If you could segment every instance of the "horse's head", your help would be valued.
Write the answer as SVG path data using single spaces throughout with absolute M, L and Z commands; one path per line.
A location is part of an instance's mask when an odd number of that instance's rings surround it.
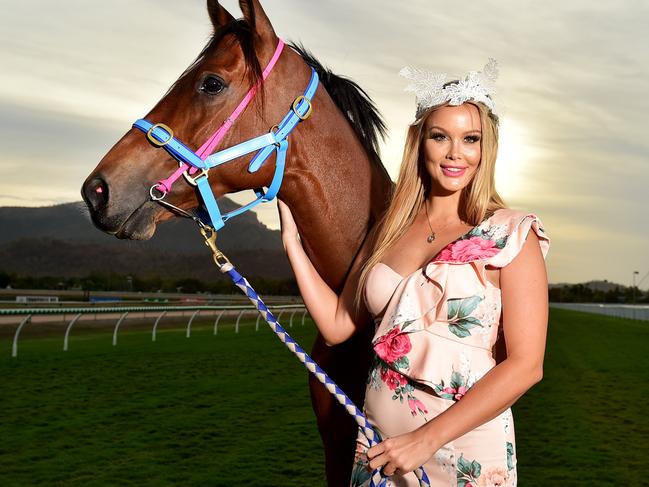
M 240 1 L 243 19 L 236 20 L 215 0 L 207 0 L 207 7 L 214 29 L 213 37 L 196 59 L 145 118 L 155 123 L 162 123 L 172 128 L 176 137 L 194 150 L 200 146 L 230 114 L 251 87 L 260 80 L 263 66 L 272 56 L 278 41 L 271 24 L 257 0 Z M 97 227 L 120 238 L 147 239 L 153 235 L 157 222 L 170 218 L 172 214 L 151 200 L 148 191 L 156 182 L 169 176 L 178 166 L 177 162 L 163 150 L 157 149 L 138 129 L 130 129 L 104 157 L 82 185 L 82 195 L 89 208 L 92 219 Z M 264 86 L 220 144 L 224 147 L 266 132 L 274 122 L 267 121 L 281 111 L 273 107 L 272 99 L 284 98 L 285 90 L 275 82 L 271 89 Z M 210 183 L 216 196 L 251 188 L 268 186 L 273 173 L 269 163 L 251 175 L 244 168 L 245 161 L 234 161 L 213 169 L 210 173 Z M 166 199 L 184 209 L 195 208 L 199 205 L 195 188 L 180 179 Z M 282 74 L 278 74 L 270 79 L 274 81 Z

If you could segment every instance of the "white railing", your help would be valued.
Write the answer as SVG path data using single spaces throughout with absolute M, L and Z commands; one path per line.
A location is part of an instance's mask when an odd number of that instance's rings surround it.
M 611 304 L 589 303 L 563 303 L 551 302 L 550 307 L 558 308 L 610 316 L 638 320 L 649 321 L 649 305 L 635 305 Z
M 190 339 L 191 333 L 191 325 L 201 312 L 216 316 L 214 323 L 213 334 L 217 335 L 219 322 L 227 311 L 239 311 L 234 327 L 235 333 L 239 333 L 240 322 L 245 313 L 258 315 L 254 330 L 259 331 L 259 320 L 261 316 L 253 305 L 209 306 L 203 306 L 180 306 L 116 307 L 68 308 L 40 308 L 0 309 L 0 316 L 12 316 L 23 317 L 14 334 L 12 346 L 12 357 L 17 357 L 19 336 L 22 330 L 27 324 L 32 322 L 33 316 L 51 315 L 62 315 L 65 321 L 65 315 L 74 315 L 67 325 L 64 338 L 63 351 L 68 351 L 70 333 L 74 325 L 85 315 L 92 315 L 97 316 L 108 315 L 107 318 L 119 312 L 119 317 L 113 329 L 112 345 L 116 346 L 120 326 L 129 315 L 142 319 L 146 319 L 146 313 L 158 312 L 152 330 L 152 341 L 156 341 L 156 334 L 158 326 L 163 317 L 168 316 L 183 317 L 186 311 L 192 313 L 185 327 L 185 336 Z M 303 304 L 294 304 L 292 305 L 280 305 L 269 307 L 274 313 L 279 310 L 277 317 L 278 321 L 284 311 L 290 310 L 289 328 L 293 328 L 293 319 L 296 312 L 302 311 L 301 325 L 304 326 L 304 320 L 308 312 Z

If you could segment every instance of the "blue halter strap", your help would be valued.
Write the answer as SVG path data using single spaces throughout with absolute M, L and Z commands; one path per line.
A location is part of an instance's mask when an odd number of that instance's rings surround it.
M 152 123 L 145 119 L 138 119 L 132 126 L 145 133 L 152 144 L 163 148 L 180 163 L 186 163 L 200 171 L 194 178 L 185 173 L 187 180 L 197 186 L 210 221 L 206 222 L 216 230 L 222 228 L 228 219 L 249 210 L 261 202 L 271 201 L 277 195 L 283 179 L 289 135 L 299 122 L 308 118 L 312 110 L 312 100 L 319 84 L 319 78 L 315 69 L 311 68 L 311 78 L 304 94 L 297 97 L 286 115 L 273 131 L 217 152 L 203 160 L 192 150 L 174 136 L 172 130 L 165 125 Z M 248 173 L 255 173 L 270 156 L 272 152 L 276 151 L 276 165 L 274 175 L 268 189 L 264 192 L 263 188 L 254 189 L 257 198 L 249 203 L 222 215 L 208 181 L 208 170 L 255 151 L 258 151 L 249 164 Z M 151 190 L 152 199 L 159 200 L 165 196 L 157 197 L 153 194 L 154 186 Z

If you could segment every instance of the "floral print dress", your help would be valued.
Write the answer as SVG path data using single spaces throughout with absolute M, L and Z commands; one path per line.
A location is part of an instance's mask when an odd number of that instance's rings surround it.
M 457 402 L 484 375 L 496 364 L 492 354 L 501 321 L 501 291 L 487 279 L 487 268 L 502 268 L 512 261 L 521 249 L 531 229 L 538 235 L 543 257 L 547 254 L 550 242 L 537 215 L 508 209 L 499 209 L 477 226 L 447 246 L 428 264 L 404 278 L 381 262 L 370 271 L 364 293 L 368 308 L 375 318 L 377 326 L 373 342 L 375 357 L 368 377 L 364 411 L 383 439 L 415 430 Z M 509 408 L 493 419 L 443 446 L 424 466 L 432 486 L 499 487 L 516 485 L 516 455 L 513 416 Z M 356 459 L 351 479 L 351 487 L 369 485 L 370 474 L 366 468 L 367 439 L 359 433 Z M 414 473 L 390 477 L 387 486 L 419 486 Z

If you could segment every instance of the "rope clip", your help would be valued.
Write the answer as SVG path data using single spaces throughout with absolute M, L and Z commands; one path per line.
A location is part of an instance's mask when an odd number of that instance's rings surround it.
M 223 269 L 226 263 L 231 265 L 227 257 L 220 251 L 216 245 L 217 232 L 211 227 L 206 225 L 200 225 L 200 231 L 204 238 L 206 246 L 212 251 L 214 261 L 221 271 L 224 272 L 228 269 Z

